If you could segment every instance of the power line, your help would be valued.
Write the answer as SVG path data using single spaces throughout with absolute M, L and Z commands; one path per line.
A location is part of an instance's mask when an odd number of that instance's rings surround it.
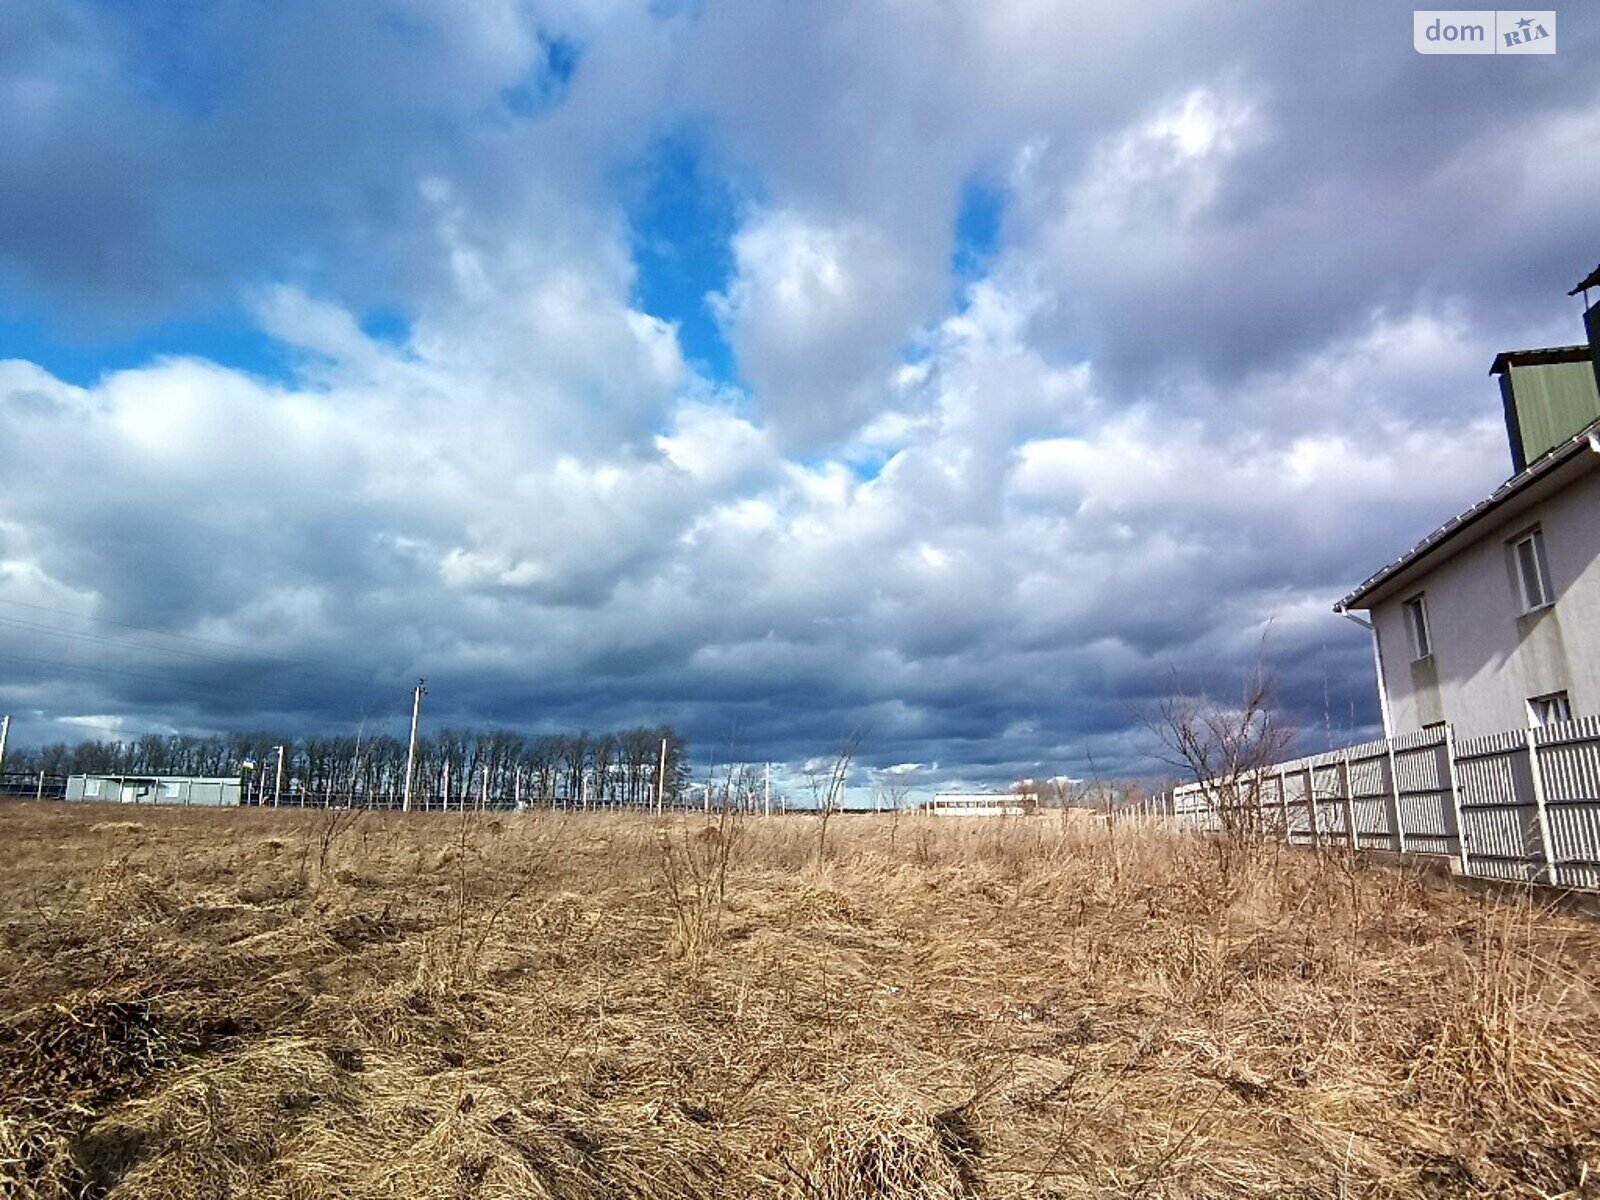
M 239 660 L 180 648 L 148 646 L 90 633 L 65 630 L 44 624 L 0 616 L 0 626 L 27 629 L 42 632 L 46 635 L 162 655 L 183 657 L 202 662 L 236 666 L 243 665 Z
M 66 670 L 105 675 L 111 675 L 177 686 L 191 691 L 208 692 L 233 698 L 248 696 L 276 698 L 298 705 L 304 703 L 304 696 L 251 686 L 247 690 L 235 685 L 204 682 L 122 669 L 61 662 L 19 655 L 0 651 L 0 660 L 46 668 L 53 671 Z
M 69 729 L 96 729 L 116 734 L 124 738 L 142 738 L 146 737 L 167 738 L 189 736 L 200 737 L 216 735 L 185 735 L 170 731 L 162 732 L 146 730 L 134 730 L 106 723 L 88 721 L 70 717 L 42 717 L 39 722 L 59 727 L 64 726 Z
M 302 668 L 322 670 L 359 676 L 370 682 L 377 675 L 376 669 L 365 669 L 346 666 L 331 661 L 300 658 L 240 643 L 175 633 L 25 601 L 0 597 L 0 603 L 95 624 L 106 625 L 167 639 L 223 649 L 258 658 L 269 658 L 284 664 L 296 664 Z M 158 651 L 172 652 L 170 648 L 149 647 Z M 16 618 L 0 618 L 14 622 Z M 73 636 L 67 631 L 61 631 L 68 636 Z
M 52 726 L 54 731 L 77 729 L 97 729 L 117 735 L 122 738 L 134 738 L 153 737 L 165 739 L 187 737 L 201 738 L 227 737 L 236 735 L 239 731 L 213 730 L 203 733 L 187 734 L 170 730 L 160 731 L 131 729 L 110 723 L 90 721 L 74 717 L 48 716 L 40 715 L 31 723 Z M 378 736 L 394 737 L 392 732 L 393 724 L 402 714 L 397 708 L 383 719 L 386 729 L 382 734 L 370 735 L 367 740 L 371 741 Z
M 201 738 L 216 736 L 225 736 L 218 733 L 196 734 L 185 735 L 172 731 L 137 730 L 103 722 L 91 721 L 75 717 L 47 716 L 41 714 L 30 720 L 29 725 L 50 725 L 53 733 L 61 727 L 68 729 L 96 729 L 113 733 L 125 738 L 141 738 L 145 737 L 168 738 L 188 736 Z
M 111 675 L 173 685 L 192 691 L 208 692 L 237 699 L 246 693 L 224 684 L 202 682 L 122 669 L 51 661 L 0 651 L 0 662 L 7 661 L 42 667 L 52 670 L 69 670 L 101 675 Z M 98 729 L 125 737 L 145 737 L 208 736 L 212 735 L 186 735 L 172 731 L 134 730 L 122 726 L 62 717 L 40 715 L 38 719 L 49 724 Z M 395 723 L 404 717 L 404 706 L 396 696 L 380 706 L 380 714 L 375 718 L 380 728 L 372 736 L 394 736 Z M 274 697 L 299 704 L 304 697 L 288 693 L 251 687 L 246 690 L 248 695 Z M 369 715 L 364 702 L 361 720 L 364 725 Z

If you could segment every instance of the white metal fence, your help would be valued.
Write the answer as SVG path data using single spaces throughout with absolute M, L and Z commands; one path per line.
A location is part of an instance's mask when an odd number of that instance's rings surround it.
M 1350 846 L 1352 829 L 1356 849 L 1379 849 L 1456 858 L 1464 874 L 1497 879 L 1546 883 L 1569 888 L 1600 889 L 1600 716 L 1533 729 L 1509 731 L 1458 742 L 1449 726 L 1283 763 L 1250 777 L 1250 786 L 1230 789 L 1258 812 L 1239 814 L 1295 844 Z M 1175 788 L 1170 797 L 1173 816 L 1194 828 L 1219 829 L 1228 824 L 1227 803 L 1215 788 L 1193 783 Z

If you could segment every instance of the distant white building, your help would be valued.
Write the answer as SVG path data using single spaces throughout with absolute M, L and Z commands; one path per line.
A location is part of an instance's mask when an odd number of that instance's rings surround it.
M 219 807 L 238 807 L 242 801 L 240 779 L 231 777 L 179 777 L 136 775 L 75 775 L 68 778 L 66 796 L 67 801 Z
M 1590 345 L 1501 354 L 1491 370 L 1500 377 L 1515 473 L 1489 497 L 1453 518 L 1397 560 L 1370 577 L 1335 606 L 1338 613 L 1367 612 L 1373 637 L 1385 734 L 1393 737 L 1449 724 L 1463 738 L 1600 714 L 1600 302 L 1584 314 Z M 1600 287 L 1600 267 L 1573 292 Z
M 942 793 L 934 796 L 924 807 L 924 811 L 934 815 L 982 817 L 1023 816 L 1028 812 L 1021 797 L 1008 793 Z

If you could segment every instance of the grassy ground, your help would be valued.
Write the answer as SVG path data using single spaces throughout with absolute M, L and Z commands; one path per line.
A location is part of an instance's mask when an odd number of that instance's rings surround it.
M 1303 853 L 1237 853 L 1159 828 L 1105 829 L 1053 817 L 1000 821 L 855 817 L 833 821 L 826 858 L 808 818 L 716 825 L 635 817 L 403 817 L 0 805 L 0 1196 L 223 1197 L 1095 1197 L 1600 1196 L 1600 927 L 1516 901 L 1478 899 L 1403 871 Z

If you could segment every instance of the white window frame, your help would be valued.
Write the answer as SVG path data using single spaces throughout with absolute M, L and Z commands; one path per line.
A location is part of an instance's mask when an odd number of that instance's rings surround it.
M 1512 539 L 1509 543 L 1518 590 L 1518 601 L 1524 614 L 1535 612 L 1553 605 L 1555 598 L 1550 576 L 1542 531 L 1538 526 Z M 1531 565 L 1532 575 L 1528 574 Z
M 1412 661 L 1421 661 L 1431 657 L 1433 653 L 1433 646 L 1425 593 L 1419 593 L 1402 602 L 1401 611 L 1408 637 Z
M 1529 698 L 1527 702 L 1530 728 L 1543 728 L 1549 725 L 1573 720 L 1569 693 L 1565 690 Z

